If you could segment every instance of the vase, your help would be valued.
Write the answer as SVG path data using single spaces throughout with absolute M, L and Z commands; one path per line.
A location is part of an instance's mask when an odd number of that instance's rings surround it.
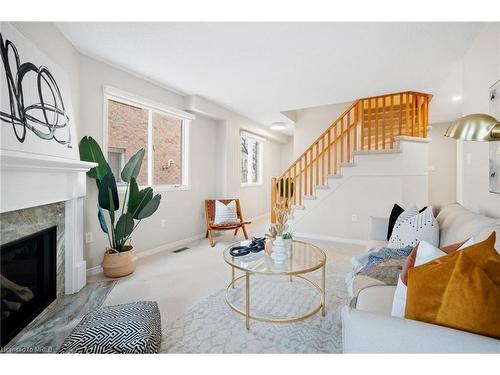
M 117 278 L 121 277 L 126 276 L 134 272 L 136 265 L 136 261 L 137 257 L 134 250 L 132 246 L 125 246 L 124 251 L 120 252 L 110 248 L 107 248 L 101 265 L 102 266 L 104 275 L 111 278 Z
M 276 264 L 283 264 L 287 257 L 287 247 L 282 237 L 283 236 L 276 236 L 276 237 L 273 242 L 271 257 Z
M 293 240 L 290 238 L 286 239 L 283 239 L 283 240 L 285 244 L 285 246 L 288 252 L 291 249 L 292 243 Z

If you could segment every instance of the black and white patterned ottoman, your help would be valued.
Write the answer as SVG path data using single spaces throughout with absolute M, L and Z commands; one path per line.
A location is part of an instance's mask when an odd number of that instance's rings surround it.
M 142 301 L 121 305 L 104 307 L 86 315 L 60 347 L 59 353 L 158 353 L 161 342 L 161 318 L 157 302 Z

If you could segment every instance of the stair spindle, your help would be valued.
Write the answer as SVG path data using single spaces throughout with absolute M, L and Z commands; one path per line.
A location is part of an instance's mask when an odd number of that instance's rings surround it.
M 394 98 L 392 94 L 390 97 L 390 148 L 393 149 L 394 145 Z
M 403 115 L 403 94 L 400 94 L 399 99 L 399 134 L 397 135 L 401 136 L 402 134 Z

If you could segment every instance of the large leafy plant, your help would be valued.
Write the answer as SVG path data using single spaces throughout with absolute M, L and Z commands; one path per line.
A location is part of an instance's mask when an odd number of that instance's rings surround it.
M 125 194 L 120 213 L 120 204 L 116 180 L 97 142 L 91 137 L 83 137 L 79 145 L 80 157 L 82 161 L 94 162 L 99 164 L 87 172 L 88 177 L 96 180 L 98 191 L 98 217 L 101 228 L 108 238 L 110 248 L 120 252 L 130 249 L 126 244 L 135 229 L 142 220 L 152 215 L 157 209 L 160 203 L 161 195 L 157 194 L 153 196 L 153 190 L 149 187 L 139 190 L 137 179 L 145 152 L 142 148 L 134 154 L 128 161 L 121 172 L 121 180 L 127 184 Z M 104 211 L 108 213 L 107 218 Z

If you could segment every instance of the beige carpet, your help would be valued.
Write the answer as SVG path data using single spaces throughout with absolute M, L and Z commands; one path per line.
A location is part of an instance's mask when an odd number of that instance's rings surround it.
M 128 277 L 120 279 L 105 301 L 103 305 L 112 305 L 142 300 L 153 300 L 158 302 L 162 318 L 162 330 L 168 335 L 167 330 L 179 325 L 190 314 L 213 297 L 218 304 L 221 290 L 225 289 L 230 277 L 230 269 L 223 260 L 222 255 L 223 249 L 233 242 L 242 239 L 241 235 L 234 238 L 229 231 L 217 237 L 217 244 L 214 248 L 210 247 L 207 240 L 203 239 L 186 244 L 190 248 L 179 253 L 174 253 L 166 251 L 147 257 L 139 259 L 136 272 Z M 349 258 L 363 251 L 362 246 L 310 240 L 326 251 L 329 262 L 328 272 L 333 283 L 330 289 L 336 289 L 326 293 L 343 297 L 345 288 L 343 278 L 349 270 Z M 256 220 L 249 228 L 250 236 L 261 236 L 265 234 L 269 225 L 269 218 Z M 245 331 L 243 318 L 239 316 L 234 316 L 237 321 L 241 320 L 241 333 Z M 178 345 L 175 351 L 197 351 Z M 102 275 L 92 277 L 89 281 L 102 280 Z M 262 351 L 255 349 L 250 352 L 258 352 Z M 233 314 L 227 306 L 228 313 Z

